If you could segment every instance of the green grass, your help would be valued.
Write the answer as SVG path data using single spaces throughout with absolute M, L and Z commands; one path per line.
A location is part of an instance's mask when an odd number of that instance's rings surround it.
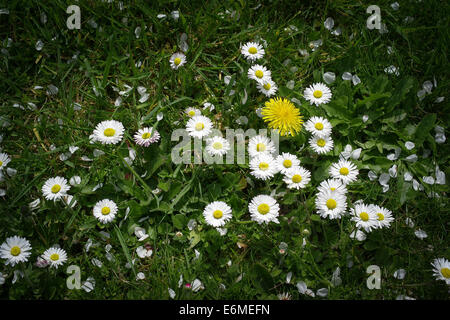
M 449 176 L 449 145 L 434 143 L 434 125 L 448 128 L 449 64 L 449 4 L 439 1 L 400 1 L 400 10 L 393 11 L 389 1 L 377 1 L 389 32 L 384 34 L 366 28 L 368 2 L 356 1 L 263 1 L 259 9 L 256 2 L 125 1 L 121 11 L 117 2 L 80 1 L 82 30 L 67 30 L 65 9 L 71 2 L 57 0 L 49 2 L 32 1 L 25 8 L 19 0 L 0 4 L 11 12 L 0 16 L 0 41 L 9 54 L 0 53 L 0 133 L 4 136 L 0 147 L 13 158 L 8 166 L 18 171 L 0 184 L 7 194 L 0 199 L 0 241 L 17 234 L 30 240 L 34 251 L 28 263 L 13 268 L 1 265 L 0 272 L 9 275 L 0 289 L 2 299 L 169 299 L 168 288 L 175 289 L 177 299 L 277 299 L 278 293 L 289 292 L 294 299 L 311 299 L 298 293 L 295 283 L 305 281 L 311 289 L 329 288 L 329 299 L 395 299 L 400 293 L 419 299 L 448 299 L 448 286 L 434 279 L 430 262 L 437 257 L 450 258 L 447 232 L 449 224 L 448 185 L 425 185 L 425 192 L 413 191 L 411 184 L 402 180 L 406 169 L 418 180 L 433 174 L 436 163 Z M 318 156 L 306 147 L 309 135 L 303 133 L 294 138 L 281 139 L 280 150 L 296 154 L 314 177 L 308 188 L 297 192 L 287 190 L 280 174 L 266 183 L 253 179 L 254 186 L 246 182 L 250 169 L 245 165 L 174 165 L 170 160 L 172 130 L 186 126 L 185 108 L 209 102 L 217 109 L 205 112 L 223 132 L 226 127 L 237 128 L 236 119 L 245 115 L 249 120 L 244 129 L 267 127 L 254 111 L 267 100 L 245 74 L 249 65 L 239 52 L 240 44 L 261 38 L 267 41 L 266 56 L 259 62 L 269 68 L 282 96 L 301 100 L 299 107 L 305 119 L 313 115 L 326 116 L 332 123 L 335 148 L 328 156 Z M 360 170 L 359 181 L 349 186 L 348 203 L 361 199 L 391 209 L 396 220 L 389 229 L 373 231 L 362 244 L 348 238 L 354 226 L 347 217 L 338 222 L 320 219 L 313 210 L 316 188 L 347 143 L 364 149 L 356 163 Z M 280 225 L 261 226 L 250 222 L 247 206 L 252 197 L 275 189 L 286 194 L 278 199 L 281 205 Z M 69 190 L 78 202 L 74 209 L 43 199 L 41 188 L 46 179 L 58 175 L 66 177 L 81 176 L 82 184 Z M 329 70 L 337 75 L 332 87 L 333 99 L 327 108 L 311 106 L 303 99 L 303 90 Z M 233 209 L 233 219 L 228 225 L 228 233 L 223 237 L 203 222 L 202 209 L 214 200 L 225 200 Z M 125 138 L 116 147 L 88 143 L 95 124 L 107 119 L 121 120 L 126 129 Z M 69 262 L 57 270 L 39 269 L 33 265 L 38 255 L 54 244 L 58 244 L 68 252 Z M 100 225 L 91 214 L 95 202 L 107 197 L 119 204 L 119 215 L 112 224 Z M 66 289 L 66 267 L 72 264 L 80 266 L 82 281 L 94 277 L 97 284 L 92 292 Z M 156 126 L 162 137 L 160 143 L 144 149 L 135 145 L 131 135 L 143 126 Z M 169 57 L 178 50 L 177 40 L 184 31 L 188 36 L 187 64 L 175 72 L 169 65 Z M 142 244 L 132 232 L 137 225 L 146 228 L 154 253 L 150 259 L 138 259 L 135 248 Z M 398 165 L 398 178 L 390 180 L 390 190 L 384 194 L 378 182 L 368 180 L 367 171 L 386 172 L 394 163 Z M 366 268 L 374 263 L 382 269 L 381 290 L 368 290 Z M 177 286 L 181 273 L 187 283 L 198 277 L 206 288 L 196 293 Z M 420 102 L 416 95 L 424 81 L 436 78 L 437 87 Z M 118 94 L 113 87 L 125 90 L 125 84 L 134 88 L 118 108 L 114 104 Z M 333 36 L 322 23 L 332 16 L 343 35 Z M 340 79 L 345 70 L 359 76 L 362 81 L 357 87 Z M 334 288 L 330 283 L 332 273 L 339 265 L 343 284 Z M 123 158 L 128 156 L 128 146 L 138 152 L 132 167 L 124 165 Z M 393 162 L 385 159 L 395 146 L 403 149 L 399 159 Z M 66 162 L 58 159 L 71 145 L 80 147 Z M 138 86 L 144 86 L 151 97 L 144 103 L 139 102 Z M 158 13 L 170 14 L 174 9 L 180 12 L 179 20 L 157 18 Z M 393 272 L 401 267 L 408 271 L 404 280 L 394 279 Z M 383 70 L 392 64 L 399 68 L 400 76 L 388 75 Z M 25 272 L 25 279 L 10 283 L 15 269 Z M 402 159 L 416 151 L 420 160 L 412 165 Z M 308 43 L 322 38 L 324 44 L 312 53 Z M 106 260 L 105 244 L 110 243 L 115 261 Z M 418 226 L 429 235 L 422 241 L 413 234 Z M 27 204 L 40 197 L 41 206 L 32 212 Z M 60 91 L 51 97 L 44 92 L 51 83 Z M 198 227 L 190 232 L 187 227 L 188 220 L 197 219 Z M 286 255 L 279 254 L 280 241 L 289 244 Z M 306 246 L 302 248 L 303 229 L 310 230 Z M 415 150 L 405 150 L 404 141 L 416 142 Z M 223 78 L 231 74 L 234 87 L 224 85 Z M 86 254 L 84 247 L 89 238 L 96 244 Z M 101 269 L 91 264 L 92 257 L 103 261 Z M 405 225 L 406 216 L 415 221 L 416 229 Z M 136 272 L 145 272 L 146 280 L 135 281 Z M 45 43 L 41 52 L 34 48 L 38 38 Z M 132 270 L 124 266 L 131 259 L 137 259 Z M 104 150 L 105 155 L 93 157 L 94 149 Z M 290 79 L 296 81 L 292 91 L 285 86 Z M 429 191 L 437 192 L 441 198 L 427 198 Z M 284 283 L 288 272 L 293 272 L 291 284 Z M 120 224 L 128 206 L 131 210 L 127 220 Z M 430 157 L 422 158 L 424 148 L 432 151 Z M 158 187 L 163 191 L 156 197 L 150 192 Z M 307 49 L 310 55 L 304 58 L 298 50 Z M 72 103 L 80 103 L 82 110 L 74 111 Z M 44 25 L 40 20 L 41 12 L 49 19 Z M 105 240 L 99 232 L 107 231 L 111 237 Z M 4 43 L 10 37 L 13 45 L 6 49 Z M 104 186 L 93 193 L 92 188 L 101 182 Z M 363 114 L 370 115 L 367 124 L 361 121 Z M 218 16 L 227 9 L 235 15 Z M 143 28 L 138 39 L 135 35 L 136 27 Z M 82 154 L 91 158 L 92 162 L 81 161 Z M 29 101 L 38 107 L 34 110 L 27 109 Z M 98 27 L 90 27 L 88 20 L 94 19 Z M 445 96 L 444 102 L 433 103 L 439 96 Z M 241 104 L 245 88 L 248 102 Z M 391 55 L 386 54 L 388 45 L 394 49 Z M 165 115 L 161 121 L 155 120 L 158 113 Z M 246 248 L 238 248 L 237 242 L 246 243 Z M 415 17 L 412 22 L 404 22 L 407 16 Z M 348 255 L 354 266 L 347 268 Z M 184 233 L 180 239 L 174 235 L 177 231 Z M 25 110 L 12 106 L 18 102 Z M 194 249 L 201 253 L 196 260 Z

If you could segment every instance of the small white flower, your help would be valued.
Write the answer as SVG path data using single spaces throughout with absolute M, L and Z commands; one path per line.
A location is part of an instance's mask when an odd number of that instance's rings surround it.
M 395 220 L 392 216 L 392 212 L 389 210 L 383 207 L 381 207 L 377 205 L 371 205 L 373 211 L 377 217 L 377 224 L 378 228 L 382 228 L 386 227 L 386 228 L 390 227 L 391 222 Z
M 184 65 L 186 62 L 186 56 L 182 53 L 179 52 L 175 53 L 171 56 L 169 61 L 170 63 L 171 68 L 176 70 L 180 67 Z
M 114 120 L 107 120 L 99 123 L 96 127 L 93 132 L 92 141 L 98 141 L 104 144 L 116 144 L 122 140 L 123 136 L 125 130 L 121 122 Z
M 9 156 L 7 155 L 9 154 L 4 153 L 0 153 L 0 170 L 1 170 L 5 169 L 7 165 L 11 160 Z
M 321 104 L 325 104 L 329 102 L 331 99 L 332 95 L 331 91 L 325 84 L 321 83 L 316 83 L 305 89 L 304 94 L 304 98 L 308 101 L 309 101 L 311 105 L 314 104 L 317 106 Z
M 437 280 L 441 280 L 445 281 L 447 285 L 450 285 L 450 263 L 447 259 L 443 258 L 436 258 L 438 259 L 434 259 L 432 263 L 431 263 L 433 267 L 433 274 L 436 278 Z
M 266 67 L 259 65 L 256 64 L 249 68 L 248 73 L 248 78 L 256 81 L 260 83 L 264 83 L 271 79 L 271 71 L 266 68 Z
M 26 262 L 31 254 L 31 250 L 32 248 L 29 241 L 27 239 L 17 236 L 6 238 L 5 242 L 0 246 L 0 258 L 7 259 L 4 264 L 14 266 L 21 262 Z
M 57 268 L 61 265 L 65 263 L 67 260 L 67 255 L 66 251 L 60 248 L 54 247 L 48 249 L 44 252 L 42 256 L 50 265 L 50 267 L 54 267 Z
M 310 138 L 309 142 L 311 147 L 316 153 L 320 154 L 324 154 L 332 150 L 333 148 L 333 141 L 330 136 L 321 136 L 323 137 L 318 136 L 314 136 Z
M 378 226 L 377 222 L 378 218 L 374 211 L 372 207 L 363 203 L 354 204 L 354 208 L 349 209 L 352 216 L 351 220 L 356 222 L 356 227 L 364 229 L 366 232 L 370 232 Z
M 282 174 L 286 174 L 287 171 L 300 165 L 300 161 L 295 155 L 288 153 L 284 153 L 284 152 L 276 158 L 276 162 L 277 168 Z
M 322 117 L 318 117 L 312 116 L 305 124 L 305 130 L 306 130 L 314 135 L 319 137 L 323 137 L 330 136 L 332 131 L 332 126 L 330 122 L 326 119 Z
M 136 277 L 136 281 L 140 280 L 144 280 L 145 278 L 145 274 L 142 272 L 138 272 L 140 273 L 137 273 Z
M 292 188 L 298 189 L 305 188 L 308 183 L 310 182 L 311 178 L 311 174 L 309 171 L 302 167 L 296 167 L 289 169 L 285 174 L 283 181 L 287 184 L 287 188 L 291 189 Z
M 273 142 L 267 137 L 259 135 L 253 137 L 249 140 L 248 149 L 248 150 L 250 157 L 255 157 L 261 154 L 271 154 L 275 152 L 275 146 Z
M 152 127 L 146 127 L 141 129 L 140 129 L 136 132 L 134 136 L 134 140 L 137 144 L 142 146 L 147 147 L 151 144 L 156 142 L 160 140 L 160 135 L 158 131 L 157 131 Z
M 328 179 L 321 182 L 318 188 L 318 191 L 323 193 L 327 191 L 328 190 L 338 192 L 343 194 L 347 194 L 347 189 L 345 184 L 339 179 Z
M 209 138 L 206 140 L 207 144 L 206 146 L 206 150 L 211 156 L 220 155 L 225 155 L 230 149 L 230 143 L 225 139 L 219 136 L 214 136 L 213 138 Z
M 191 288 L 193 292 L 197 292 L 197 291 L 205 289 L 204 288 L 204 287 L 202 283 L 199 279 L 195 279 L 192 283 Z
M 332 164 L 329 170 L 330 175 L 334 178 L 341 179 L 345 185 L 349 183 L 357 180 L 357 175 L 358 177 L 359 172 L 356 166 L 352 162 L 345 160 L 342 159 L 337 163 Z
M 249 210 L 252 219 L 260 224 L 263 223 L 267 224 L 272 221 L 272 222 L 279 223 L 278 218 L 280 208 L 277 202 L 273 197 L 266 195 L 259 195 L 254 197 L 251 201 L 249 205 Z
M 265 51 L 261 45 L 255 42 L 249 42 L 245 44 L 244 44 L 241 49 L 241 54 L 243 54 L 248 61 L 254 61 L 263 57 L 265 53 Z
M 316 196 L 315 204 L 317 212 L 322 218 L 336 219 L 340 218 L 344 215 L 347 208 L 346 196 L 340 192 L 328 190 L 323 191 L 325 192 L 319 192 Z
M 231 207 L 224 202 L 220 201 L 214 201 L 206 206 L 203 212 L 203 215 L 206 221 L 206 223 L 214 227 L 221 227 L 225 225 L 232 217 L 232 212 Z
M 96 203 L 93 209 L 93 213 L 96 218 L 101 222 L 104 224 L 108 223 L 114 220 L 116 214 L 118 210 L 118 208 L 115 202 L 111 200 L 107 199 L 105 199 Z
M 257 88 L 261 94 L 262 92 L 266 97 L 270 97 L 276 94 L 278 88 L 274 81 L 271 79 L 269 79 L 263 82 L 258 82 L 257 87 Z
M 57 200 L 61 198 L 67 194 L 67 192 L 70 188 L 71 187 L 67 184 L 67 180 L 65 178 L 57 176 L 58 177 L 51 178 L 46 181 L 42 187 L 42 191 L 44 196 L 47 200 Z
M 257 156 L 250 160 L 250 164 L 251 174 L 258 179 L 266 180 L 272 178 L 278 171 L 277 164 L 272 155 L 268 154 L 262 154 Z
M 201 115 L 201 110 L 195 108 L 189 107 L 185 110 L 186 115 L 191 118 L 195 116 L 197 116 Z
M 212 130 L 212 123 L 210 119 L 204 116 L 199 115 L 201 116 L 195 116 L 190 119 L 189 120 L 186 125 L 186 129 L 190 136 L 197 138 L 201 138 L 210 134 Z

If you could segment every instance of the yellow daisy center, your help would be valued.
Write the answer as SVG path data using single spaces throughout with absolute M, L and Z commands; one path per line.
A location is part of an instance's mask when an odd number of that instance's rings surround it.
M 109 207 L 103 207 L 101 211 L 102 214 L 104 215 L 108 215 L 110 212 L 111 211 Z
M 448 268 L 443 268 L 441 269 L 441 273 L 446 279 L 450 278 L 450 269 Z
M 13 246 L 15 247 L 12 247 L 10 251 L 11 255 L 16 256 L 17 256 L 21 253 L 21 249 L 17 246 Z
M 262 152 L 266 150 L 266 148 L 265 144 L 261 143 L 258 143 L 256 147 L 256 149 L 258 152 Z
M 194 110 L 190 110 L 188 113 L 188 115 L 192 117 L 193 116 L 195 115 L 195 111 Z
M 332 191 L 335 191 L 337 189 L 333 187 L 330 187 L 331 192 Z
M 259 165 L 260 170 L 266 171 L 269 167 L 269 164 L 265 162 L 261 162 Z
M 300 132 L 302 125 L 303 121 L 299 109 L 295 107 L 293 103 L 286 99 L 276 98 L 269 101 L 265 103 L 265 107 L 262 109 L 262 113 L 264 121 L 268 123 L 269 128 L 278 130 L 282 136 L 291 135 L 293 136 Z
M 327 208 L 331 210 L 336 208 L 337 204 L 337 202 L 333 199 L 328 199 L 326 202 L 326 204 Z
M 269 205 L 268 205 L 264 203 L 262 204 L 260 204 L 257 209 L 259 213 L 263 215 L 267 214 L 270 210 L 270 209 Z
M 378 219 L 379 221 L 383 221 L 384 219 L 384 215 L 381 213 L 377 213 Z
M 313 92 L 313 96 L 316 98 L 321 98 L 323 94 L 322 91 L 318 90 L 316 90 Z
M 151 134 L 149 132 L 145 132 L 142 136 L 142 139 L 146 139 L 150 138 Z
M 283 162 L 283 166 L 286 168 L 290 168 L 292 165 L 292 161 L 288 159 L 285 159 Z
M 212 146 L 215 150 L 219 150 L 223 148 L 223 147 L 222 143 L 218 142 L 215 142 Z
M 256 54 L 257 52 L 257 48 L 253 47 L 250 47 L 248 50 L 249 53 L 252 54 Z
M 51 191 L 51 192 L 55 194 L 59 192 L 61 190 L 61 186 L 58 184 L 56 184 L 52 186 Z
M 348 175 L 349 173 L 349 169 L 345 167 L 342 167 L 339 172 L 340 172 L 341 175 Z
M 326 143 L 327 142 L 323 139 L 318 139 L 317 141 L 317 145 L 320 147 L 324 147 Z
M 59 255 L 56 253 L 55 253 L 51 255 L 50 258 L 52 261 L 58 261 L 59 259 Z
M 264 76 L 263 71 L 259 70 L 256 70 L 255 72 L 255 76 L 258 78 L 262 78 Z
M 0 167 L 4 164 L 2 163 L 4 162 L 0 161 Z
M 315 129 L 320 130 L 322 130 L 324 127 L 322 123 L 319 122 L 315 124 Z
M 174 60 L 174 64 L 178 66 L 181 62 L 181 58 L 175 58 Z
M 220 210 L 215 210 L 213 213 L 214 218 L 219 219 L 223 216 L 223 212 Z
M 359 215 L 361 219 L 361 220 L 366 221 L 370 220 L 369 219 L 369 216 L 367 212 L 361 212 Z
M 202 123 L 197 123 L 195 126 L 195 130 L 198 131 L 200 131 L 204 129 L 204 124 Z
M 108 128 L 104 130 L 104 135 L 108 137 L 114 136 L 115 132 L 116 131 L 112 128 Z
M 297 174 L 292 177 L 292 181 L 295 183 L 299 183 L 303 180 L 302 179 L 301 175 Z
M 269 90 L 271 87 L 270 83 L 267 83 L 263 85 L 263 86 L 265 90 Z

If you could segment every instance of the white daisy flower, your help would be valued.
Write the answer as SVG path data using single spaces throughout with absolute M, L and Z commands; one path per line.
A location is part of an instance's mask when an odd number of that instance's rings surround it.
M 118 208 L 115 202 L 111 200 L 107 199 L 105 199 L 96 203 L 93 209 L 93 213 L 96 218 L 101 222 L 104 224 L 111 222 L 115 217 L 116 214 L 118 210 Z
M 447 285 L 450 285 L 450 263 L 447 259 L 443 258 L 439 258 L 437 259 L 436 259 L 431 263 L 434 268 L 433 269 L 433 274 L 436 278 L 437 280 L 441 280 L 445 281 Z
M 1 170 L 5 169 L 7 165 L 11 160 L 9 156 L 7 155 L 9 154 L 4 153 L 0 153 L 0 170 Z
M 311 147 L 316 153 L 320 154 L 324 154 L 332 150 L 333 148 L 333 141 L 331 137 L 329 136 L 324 136 L 322 137 L 318 136 L 314 136 L 310 138 L 309 142 Z
M 349 183 L 357 180 L 357 175 L 358 177 L 359 172 L 355 164 L 347 160 L 342 159 L 337 163 L 332 164 L 329 170 L 330 175 L 334 178 L 342 180 L 344 184 L 348 184 Z
M 331 99 L 332 95 L 331 91 L 325 84 L 321 83 L 316 83 L 305 89 L 304 94 L 304 98 L 309 101 L 310 101 L 310 104 L 314 104 L 317 106 L 321 104 L 325 104 L 329 102 Z
M 4 262 L 6 265 L 11 264 L 11 266 L 15 266 L 17 264 L 21 262 L 26 262 L 31 254 L 31 250 L 32 248 L 29 241 L 27 239 L 17 236 L 6 238 L 5 242 L 0 246 L 0 258 L 8 260 Z
M 382 228 L 384 227 L 389 228 L 391 223 L 394 219 L 392 216 L 392 212 L 389 210 L 383 207 L 376 205 L 370 205 L 373 211 L 377 217 L 377 226 L 378 228 Z
M 244 44 L 241 49 L 241 54 L 243 54 L 247 60 L 252 61 L 254 61 L 263 57 L 265 53 L 265 51 L 261 45 L 257 43 L 253 42 L 249 42 L 245 44 Z
M 124 133 L 124 128 L 121 122 L 114 120 L 107 120 L 99 123 L 94 130 L 93 135 L 93 141 L 98 141 L 104 144 L 116 144 L 121 141 Z
M 345 214 L 347 207 L 347 199 L 345 195 L 339 192 L 328 190 L 323 192 L 319 192 L 316 196 L 315 204 L 317 212 L 322 218 L 336 219 L 340 218 Z
M 356 227 L 360 229 L 364 229 L 366 232 L 370 232 L 378 226 L 378 217 L 371 206 L 365 204 L 361 202 L 354 205 L 354 208 L 349 209 L 352 216 L 351 220 L 356 222 Z
M 195 108 L 189 107 L 185 110 L 186 115 L 191 118 L 195 116 L 197 116 L 201 115 L 201 110 Z
M 272 155 L 268 154 L 262 154 L 255 157 L 250 160 L 250 164 L 251 174 L 258 179 L 266 180 L 273 177 L 278 171 L 276 163 Z
M 212 156 L 219 155 L 223 155 L 227 153 L 230 149 L 230 143 L 225 139 L 219 136 L 215 136 L 212 138 L 208 138 L 207 140 L 206 151 Z
M 276 94 L 278 88 L 274 81 L 271 79 L 269 79 L 263 82 L 258 82 L 257 87 L 260 93 L 264 94 L 266 97 L 270 97 Z
M 134 140 L 137 144 L 142 146 L 147 147 L 151 144 L 156 142 L 160 140 L 160 136 L 159 132 L 152 127 L 149 128 L 147 127 L 144 128 L 140 129 L 136 132 L 134 136 Z
M 182 53 L 179 52 L 175 53 L 171 56 L 169 61 L 170 63 L 171 68 L 176 70 L 180 67 L 184 65 L 186 62 L 186 56 Z
M 220 201 L 214 201 L 206 206 L 203 212 L 203 215 L 205 219 L 207 224 L 217 228 L 217 227 L 221 227 L 225 225 L 232 217 L 232 212 L 231 207 L 224 202 Z
M 260 83 L 264 83 L 271 79 L 271 71 L 266 68 L 266 67 L 259 65 L 254 65 L 248 69 L 248 78 L 256 81 Z
M 339 179 L 327 179 L 329 180 L 322 181 L 319 186 L 318 189 L 319 192 L 324 192 L 328 190 L 333 191 L 339 192 L 340 193 L 345 194 L 347 193 L 347 189 L 345 184 Z
M 300 165 L 300 161 L 295 155 L 288 153 L 284 153 L 284 152 L 276 158 L 277 169 L 283 174 L 286 174 L 287 171 Z
M 308 183 L 310 182 L 311 178 L 311 174 L 309 171 L 302 167 L 296 167 L 289 169 L 285 174 L 285 176 L 283 180 L 287 185 L 288 188 L 294 188 L 296 189 L 305 188 Z
M 332 131 L 332 126 L 330 122 L 326 119 L 321 117 L 317 117 L 313 116 L 305 123 L 305 130 L 306 130 L 316 136 L 322 137 L 326 136 L 330 136 Z
M 70 188 L 65 178 L 57 176 L 58 177 L 50 178 L 46 181 L 42 187 L 42 191 L 44 196 L 47 200 L 57 200 L 61 198 L 67 194 L 67 192 Z
M 251 219 L 259 223 L 259 224 L 264 223 L 268 224 L 271 221 L 275 223 L 279 223 L 278 218 L 280 208 L 277 202 L 273 197 L 266 195 L 258 195 L 252 199 L 249 205 L 249 211 L 251 215 Z
M 255 157 L 261 154 L 272 154 L 275 150 L 275 146 L 273 142 L 268 138 L 264 136 L 258 135 L 253 137 L 249 140 L 248 151 L 251 158 Z
M 195 116 L 190 119 L 189 120 L 186 125 L 186 129 L 188 132 L 190 136 L 197 138 L 201 138 L 210 134 L 212 130 L 212 121 L 208 118 L 204 116 L 200 115 L 201 116 Z
M 44 252 L 42 256 L 50 265 L 50 267 L 54 267 L 57 268 L 61 265 L 65 263 L 67 260 L 67 255 L 66 251 L 60 248 L 53 247 L 48 249 Z

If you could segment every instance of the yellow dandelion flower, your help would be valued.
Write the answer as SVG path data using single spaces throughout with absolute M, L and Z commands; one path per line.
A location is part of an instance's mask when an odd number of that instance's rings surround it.
M 287 99 L 277 97 L 276 99 L 271 99 L 265 103 L 265 106 L 262 110 L 263 120 L 268 123 L 269 128 L 278 130 L 282 136 L 290 135 L 294 136 L 301 131 L 303 120 L 300 114 L 300 110 L 294 106 L 294 104 Z

